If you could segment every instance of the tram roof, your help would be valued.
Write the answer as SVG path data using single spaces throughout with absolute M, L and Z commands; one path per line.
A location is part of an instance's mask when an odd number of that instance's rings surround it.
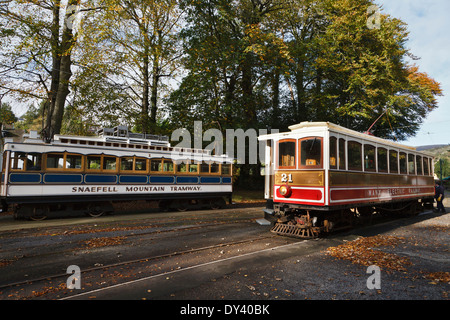
M 417 151 L 417 149 L 413 147 L 408 146 L 392 141 L 381 138 L 365 133 L 358 132 L 329 122 L 304 122 L 290 126 L 289 125 L 290 132 L 278 133 L 265 135 L 259 137 L 259 140 L 266 140 L 279 139 L 286 138 L 294 134 L 316 129 L 330 131 L 342 134 L 374 143 L 382 144 L 391 146 L 396 148 L 412 150 L 413 151 Z

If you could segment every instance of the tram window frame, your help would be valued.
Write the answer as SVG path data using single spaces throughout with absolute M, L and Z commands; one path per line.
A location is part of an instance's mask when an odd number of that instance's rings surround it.
M 209 174 L 210 172 L 210 164 L 207 162 L 201 162 L 199 168 L 200 169 L 199 172 L 201 174 Z M 208 170 L 205 170 L 206 169 Z
M 225 176 L 232 176 L 232 164 L 227 163 L 223 163 L 221 166 L 221 174 Z M 224 168 L 225 168 L 229 168 L 228 171 L 229 172 L 224 172 L 228 170 L 224 170 Z
M 11 152 L 10 159 L 10 166 L 9 170 L 14 171 L 25 171 L 26 161 L 26 155 L 28 155 L 24 152 L 20 152 L 14 151 L 15 152 Z
M 408 170 L 408 166 L 407 155 L 405 152 L 400 152 L 399 155 L 399 168 L 400 174 L 407 174 Z
M 150 162 L 149 169 L 151 173 L 162 173 L 163 171 L 163 159 L 150 159 Z M 154 170 L 156 166 L 157 166 L 157 170 Z
M 352 140 L 348 141 L 347 142 L 347 152 L 348 166 L 348 170 L 357 171 L 362 171 L 363 166 L 362 155 L 362 143 Z M 352 150 L 354 145 L 355 146 L 354 150 Z
M 376 162 L 376 148 L 374 145 L 368 144 L 364 144 L 364 156 L 363 154 L 364 160 L 364 171 L 371 172 L 376 172 L 377 167 Z
M 330 136 L 329 141 L 329 165 L 330 169 L 337 169 L 338 167 L 338 141 L 337 137 L 333 136 Z
M 102 159 L 101 155 L 87 155 L 86 158 L 86 171 L 89 172 L 101 172 L 102 166 Z M 98 167 L 94 167 L 92 168 L 90 167 L 91 163 L 91 159 L 92 161 L 94 158 L 99 160 Z
M 346 144 L 347 140 L 343 138 L 341 138 L 337 141 L 339 141 L 338 146 L 338 157 L 339 155 L 338 164 L 338 169 L 341 170 L 347 170 L 346 166 L 347 164 L 347 159 Z
M 210 174 L 213 175 L 220 175 L 221 171 L 221 167 L 220 163 L 215 162 L 211 162 L 213 163 L 210 163 Z M 215 171 L 215 169 L 214 170 L 213 172 L 213 168 L 216 168 L 217 168 L 217 171 Z
M 308 137 L 304 138 L 298 140 L 299 152 L 299 157 L 298 155 L 299 163 L 299 169 L 323 169 L 323 137 Z M 313 141 L 310 148 L 308 144 L 309 141 Z M 316 152 L 313 153 L 312 154 L 313 146 Z M 317 151 L 320 151 L 318 156 L 317 156 Z M 320 148 L 317 150 L 317 146 Z
M 113 173 L 113 172 L 116 173 L 120 170 L 117 169 L 119 169 L 117 164 L 118 160 L 118 158 L 114 156 L 103 155 L 102 158 L 101 166 L 102 168 L 102 172 Z M 107 164 L 108 163 L 104 160 L 107 159 L 114 159 L 114 168 L 110 169 L 111 168 L 106 168 Z
M 174 162 L 172 160 L 162 159 L 162 173 L 174 173 L 175 167 Z M 172 168 L 170 170 L 166 170 L 166 164 Z
M 173 161 L 168 159 L 149 159 L 148 168 L 150 173 L 153 174 L 173 174 L 174 172 L 175 166 Z M 157 166 L 157 170 L 154 170 L 155 166 Z
M 61 171 L 80 172 L 84 172 L 85 158 L 84 156 L 80 154 L 64 152 L 65 153 L 59 152 L 50 152 L 45 155 L 45 170 L 50 171 Z M 81 160 L 79 165 L 77 165 L 79 166 L 74 168 L 72 167 L 67 167 L 70 162 L 69 163 L 68 158 L 77 158 Z M 58 159 L 58 168 L 54 167 L 49 167 L 49 158 L 51 158 L 56 155 L 59 155 Z M 60 164 L 61 159 L 62 160 L 62 164 Z
M 416 169 L 417 175 L 423 175 L 423 167 L 422 156 L 418 155 L 416 155 Z
M 388 157 L 388 149 L 383 147 L 378 147 L 377 150 L 377 164 L 378 172 L 384 173 L 388 173 L 388 162 L 389 164 Z
M 297 153 L 297 140 L 295 139 L 287 139 L 283 140 L 278 141 L 278 148 L 277 146 L 278 154 L 278 168 L 281 169 L 296 169 Z M 293 153 L 292 150 L 292 146 L 291 146 L 286 150 L 283 146 L 283 151 L 281 146 L 286 144 L 293 144 Z M 282 159 L 284 158 L 282 157 L 287 157 L 288 156 L 289 158 Z M 288 152 L 290 153 L 288 154 L 284 154 Z
M 198 174 L 199 168 L 199 167 L 198 163 L 190 163 L 188 167 L 188 173 L 193 174 Z M 195 168 L 195 170 L 192 169 Z
M 46 161 L 45 159 L 46 169 L 48 171 L 64 171 L 65 165 L 65 154 L 61 152 L 54 152 L 46 154 Z M 53 165 L 59 164 L 58 165 L 58 167 L 52 166 L 49 167 L 49 157 L 50 155 L 50 159 L 54 157 L 52 156 L 58 156 L 57 159 L 58 159 Z M 62 162 L 60 165 L 60 161 L 62 160 Z
M 135 157 L 134 160 L 134 171 L 138 173 L 147 173 L 148 171 L 148 159 L 140 157 Z M 144 165 L 144 167 L 142 167 L 138 168 L 138 163 L 143 163 Z
M 176 166 L 176 173 L 183 174 L 188 174 L 188 164 L 185 162 L 179 162 L 181 163 L 176 163 L 175 168 Z M 182 169 L 184 170 L 181 170 Z
M 133 172 L 134 162 L 134 157 L 125 156 L 120 158 L 120 172 L 126 172 L 128 173 Z M 131 159 L 131 163 L 130 161 Z
M 393 150 L 391 149 L 388 154 L 389 160 L 389 172 L 392 174 L 398 174 L 399 172 L 399 153 L 397 150 Z M 395 168 L 395 169 L 393 168 L 394 166 Z M 395 153 L 395 157 L 394 155 Z
M 408 154 L 407 160 L 408 168 L 408 174 L 411 175 L 416 175 L 416 164 L 415 155 L 413 154 Z M 412 161 L 411 159 L 412 156 Z M 412 168 L 411 166 L 412 163 Z
M 64 156 L 64 171 L 83 171 L 84 165 L 84 159 L 83 155 L 71 153 L 65 153 Z M 68 167 L 67 166 L 69 162 L 68 163 L 68 158 L 76 158 L 80 160 L 81 160 L 79 166 L 74 168 Z
M 424 169 L 423 173 L 425 176 L 429 176 L 430 175 L 429 158 L 425 157 L 423 157 L 423 171 Z
M 43 155 L 40 153 L 36 153 L 32 152 L 27 154 L 27 159 L 26 164 L 25 171 L 30 172 L 40 172 L 42 169 L 42 165 Z

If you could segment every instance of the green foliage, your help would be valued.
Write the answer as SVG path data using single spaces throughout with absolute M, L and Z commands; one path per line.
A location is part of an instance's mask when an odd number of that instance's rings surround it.
M 187 11 L 187 24 L 182 34 L 184 39 L 186 56 L 184 63 L 187 73 L 178 90 L 173 93 L 168 101 L 171 110 L 170 119 L 174 127 L 190 127 L 193 120 L 202 120 L 211 126 L 221 129 L 229 128 L 268 127 L 284 129 L 291 124 L 303 121 L 331 121 L 359 131 L 365 131 L 380 117 L 379 121 L 372 127 L 372 133 L 383 138 L 403 140 L 415 134 L 428 114 L 437 107 L 436 96 L 443 94 L 439 84 L 417 68 L 406 63 L 405 58 L 411 55 L 406 48 L 407 26 L 399 20 L 382 14 L 380 29 L 371 29 L 366 25 L 369 18 L 368 8 L 375 3 L 369 0 L 315 1 L 240 1 L 234 2 L 215 0 L 199 2 L 182 1 L 182 5 Z
M 16 122 L 17 120 L 17 118 L 13 112 L 12 113 L 11 107 L 9 103 L 1 103 L 0 106 L 0 123 L 3 124 L 12 124 Z

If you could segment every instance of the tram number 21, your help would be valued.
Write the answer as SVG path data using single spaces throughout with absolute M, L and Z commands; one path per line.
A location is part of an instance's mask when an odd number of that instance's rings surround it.
M 281 177 L 281 182 L 284 183 L 293 183 L 293 178 L 292 174 L 282 174 Z

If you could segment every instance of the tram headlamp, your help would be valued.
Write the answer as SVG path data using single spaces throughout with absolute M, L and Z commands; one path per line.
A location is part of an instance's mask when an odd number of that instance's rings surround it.
M 289 186 L 285 185 L 284 185 L 279 188 L 279 193 L 284 197 L 290 197 L 292 192 L 292 190 Z

